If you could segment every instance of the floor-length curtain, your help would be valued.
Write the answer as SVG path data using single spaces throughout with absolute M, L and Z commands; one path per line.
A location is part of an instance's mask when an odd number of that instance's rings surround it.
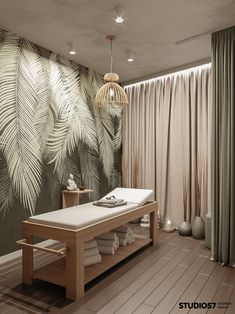
M 235 266 L 235 195 L 234 191 L 235 159 L 235 130 L 234 126 L 235 120 L 235 113 L 234 109 L 235 105 L 234 93 L 235 87 L 235 27 L 223 31 L 212 34 L 212 76 L 213 80 L 212 119 L 212 192 L 212 222 L 213 226 L 212 233 L 213 242 L 212 250 L 216 261 Z
M 210 64 L 200 67 L 128 86 L 124 87 L 129 99 L 129 105 L 124 114 L 123 146 L 122 173 L 124 187 L 149 188 L 154 190 L 154 197 L 159 203 L 160 212 L 162 217 L 169 216 L 176 225 L 183 221 L 185 215 L 188 221 L 192 221 L 196 213 L 196 204 L 197 198 L 195 184 L 196 169 L 200 165 L 200 186 L 203 191 L 201 201 L 202 207 L 201 212 L 202 216 L 207 212 L 208 140 L 208 114 L 210 99 Z M 183 202 L 183 191 L 187 192 L 187 207 L 184 211 Z

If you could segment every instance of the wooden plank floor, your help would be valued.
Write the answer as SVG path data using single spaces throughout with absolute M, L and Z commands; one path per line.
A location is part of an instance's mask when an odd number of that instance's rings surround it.
M 145 249 L 112 270 L 105 275 L 88 284 L 85 296 L 80 302 L 71 302 L 65 298 L 65 289 L 42 281 L 34 281 L 32 288 L 21 284 L 21 262 L 19 258 L 0 266 L 0 314 L 44 313 L 110 314 L 114 313 L 125 314 L 133 313 L 140 314 L 157 313 L 161 314 L 174 313 L 224 313 L 228 314 L 235 313 L 235 268 L 223 267 L 210 260 L 210 252 L 205 246 L 204 241 L 196 240 L 190 237 L 181 237 L 176 233 L 169 234 L 162 231 L 159 234 L 159 247 L 156 251 L 151 247 Z M 217 302 L 216 306 L 213 310 L 201 309 L 179 309 L 179 302 Z M 43 252 L 37 252 L 35 259 L 35 263 L 38 267 L 44 265 L 48 260 L 48 255 Z M 227 309 L 218 309 L 218 303 L 227 302 L 231 303 Z

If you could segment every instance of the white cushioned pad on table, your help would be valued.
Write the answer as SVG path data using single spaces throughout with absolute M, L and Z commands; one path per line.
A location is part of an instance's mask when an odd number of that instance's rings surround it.
M 97 207 L 92 202 L 90 203 L 83 204 L 72 207 L 54 211 L 38 215 L 32 216 L 28 219 L 29 222 L 58 227 L 63 228 L 69 229 L 76 230 L 89 225 L 102 221 L 106 219 L 125 212 L 129 211 L 133 209 L 138 208 L 138 204 L 129 202 L 129 204 L 118 207 L 110 208 L 106 208 L 101 206 Z
M 106 197 L 113 196 L 118 199 L 122 199 L 125 201 L 133 203 L 137 203 L 140 206 L 144 205 L 145 203 L 153 197 L 153 191 L 148 189 L 143 189 L 125 188 L 116 188 L 101 199 L 105 199 Z

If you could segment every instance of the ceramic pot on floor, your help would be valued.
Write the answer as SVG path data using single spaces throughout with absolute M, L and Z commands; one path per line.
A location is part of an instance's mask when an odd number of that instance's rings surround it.
M 192 225 L 192 234 L 194 238 L 199 239 L 205 239 L 205 223 L 202 217 L 196 216 L 194 221 Z
M 178 233 L 183 236 L 191 236 L 192 234 L 192 225 L 186 221 L 183 221 L 178 227 Z

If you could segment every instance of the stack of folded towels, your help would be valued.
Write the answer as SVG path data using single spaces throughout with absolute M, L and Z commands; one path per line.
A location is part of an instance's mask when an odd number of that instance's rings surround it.
M 111 231 L 100 235 L 96 237 L 96 240 L 98 245 L 98 249 L 100 253 L 105 254 L 114 255 L 117 250 L 119 247 L 119 240 L 116 232 L 113 232 Z
M 84 243 L 84 262 L 85 266 L 88 266 L 93 264 L 100 263 L 102 259 L 98 248 L 97 242 L 94 238 L 93 240 L 88 241 Z
M 123 225 L 111 231 L 115 232 L 117 234 L 119 241 L 119 245 L 122 246 L 126 246 L 126 245 L 131 243 L 135 241 L 135 237 L 133 232 L 131 228 L 125 225 Z

